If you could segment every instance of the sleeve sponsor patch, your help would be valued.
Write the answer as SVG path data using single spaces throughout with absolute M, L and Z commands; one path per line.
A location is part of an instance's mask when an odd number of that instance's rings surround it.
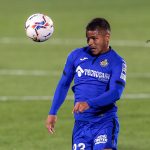
M 127 67 L 126 63 L 122 63 L 122 69 L 120 77 L 122 80 L 126 81 L 126 77 Z

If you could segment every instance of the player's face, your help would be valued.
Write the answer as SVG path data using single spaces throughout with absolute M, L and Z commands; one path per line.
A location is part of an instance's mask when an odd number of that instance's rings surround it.
M 109 43 L 110 35 L 109 33 L 105 31 L 101 31 L 97 30 L 91 31 L 90 30 L 86 32 L 86 34 L 87 42 L 89 46 L 91 49 L 91 53 L 94 55 L 98 55 L 105 52 L 109 50 Z

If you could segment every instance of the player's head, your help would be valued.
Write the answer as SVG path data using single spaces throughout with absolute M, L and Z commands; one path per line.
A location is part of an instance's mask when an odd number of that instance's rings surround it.
M 86 31 L 90 31 L 88 30 L 92 31 L 96 30 L 101 31 L 110 32 L 111 30 L 109 22 L 105 19 L 103 18 L 95 18 L 91 20 L 86 27 Z
M 86 32 L 87 42 L 91 49 L 92 54 L 95 55 L 99 55 L 99 54 L 104 52 L 108 50 L 109 46 L 110 34 L 111 30 L 109 22 L 105 19 L 103 18 L 96 18 L 92 20 L 91 20 L 86 27 Z

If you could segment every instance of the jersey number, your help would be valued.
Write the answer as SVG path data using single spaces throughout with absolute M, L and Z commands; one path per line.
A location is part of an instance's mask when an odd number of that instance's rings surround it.
M 73 145 L 73 150 L 77 150 L 77 148 L 80 148 L 80 150 L 85 150 L 85 144 L 83 143 L 79 143 L 78 145 L 76 144 Z

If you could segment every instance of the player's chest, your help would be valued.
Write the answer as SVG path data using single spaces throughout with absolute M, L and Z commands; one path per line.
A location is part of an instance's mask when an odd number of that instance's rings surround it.
M 76 78 L 92 78 L 90 77 L 103 81 L 109 81 L 111 74 L 111 63 L 109 59 L 105 57 L 94 58 L 92 57 L 80 57 L 79 59 L 78 57 L 74 64 L 75 70 L 75 74 Z

